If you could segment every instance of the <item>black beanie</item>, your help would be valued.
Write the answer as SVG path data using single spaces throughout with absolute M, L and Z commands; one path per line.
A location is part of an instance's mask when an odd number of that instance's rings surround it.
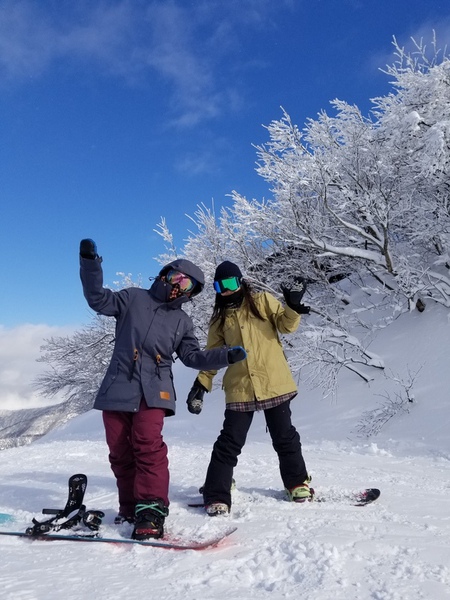
M 229 261 L 224 261 L 217 267 L 215 273 L 214 277 L 214 281 L 219 281 L 231 277 L 237 277 L 241 280 L 243 276 L 241 271 L 237 265 Z

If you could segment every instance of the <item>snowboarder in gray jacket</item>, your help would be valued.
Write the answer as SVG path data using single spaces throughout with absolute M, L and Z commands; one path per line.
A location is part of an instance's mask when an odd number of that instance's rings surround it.
M 192 320 L 182 309 L 183 304 L 202 291 L 204 284 L 203 271 L 187 259 L 177 259 L 163 267 L 148 290 L 132 287 L 115 292 L 103 286 L 102 258 L 98 256 L 95 241 L 85 238 L 80 244 L 80 273 L 84 295 L 90 307 L 98 313 L 116 318 L 115 344 L 111 360 L 95 400 L 94 408 L 102 410 L 111 468 L 116 478 L 119 497 L 119 512 L 116 523 L 127 521 L 135 523 L 133 535 L 134 539 L 162 538 L 164 531 L 164 520 L 168 513 L 169 500 L 168 496 L 169 476 L 167 448 L 162 436 L 164 417 L 174 415 L 176 399 L 172 373 L 173 355 L 176 354 L 185 365 L 197 370 L 217 370 L 244 359 L 247 355 L 242 347 L 225 347 L 202 351 L 194 332 Z

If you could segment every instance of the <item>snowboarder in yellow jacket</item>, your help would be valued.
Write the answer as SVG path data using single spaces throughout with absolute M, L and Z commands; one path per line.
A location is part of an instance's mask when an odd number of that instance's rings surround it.
M 291 501 L 302 502 L 311 498 L 308 475 L 301 449 L 300 436 L 291 421 L 290 401 L 297 395 L 297 388 L 285 356 L 279 335 L 295 332 L 299 326 L 301 315 L 309 313 L 309 308 L 301 303 L 307 285 L 301 277 L 295 277 L 290 285 L 286 284 L 282 288 L 286 303 L 285 307 L 272 295 L 266 292 L 254 293 L 243 277 L 240 268 L 230 261 L 225 261 L 216 268 L 214 280 L 216 299 L 208 333 L 207 349 L 239 345 L 246 349 L 247 359 L 228 367 L 223 378 L 226 406 L 223 428 L 214 445 L 203 491 L 206 512 L 211 516 L 229 513 L 231 506 L 231 490 L 233 471 L 245 442 L 255 411 L 263 411 L 274 448 L 278 455 L 281 475 L 288 497 Z M 201 412 L 204 393 L 211 391 L 213 379 L 217 371 L 200 371 L 187 398 L 188 410 L 196 415 Z

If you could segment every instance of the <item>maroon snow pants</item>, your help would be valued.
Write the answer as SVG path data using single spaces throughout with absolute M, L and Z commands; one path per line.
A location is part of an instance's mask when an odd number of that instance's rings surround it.
M 146 402 L 142 401 L 138 413 L 133 413 L 114 411 L 102 411 L 111 468 L 116 478 L 119 498 L 119 513 L 125 516 L 134 516 L 136 502 L 153 498 L 159 498 L 163 500 L 165 505 L 169 505 L 168 493 L 169 483 L 168 452 L 162 434 L 165 413 L 163 409 L 147 407 Z

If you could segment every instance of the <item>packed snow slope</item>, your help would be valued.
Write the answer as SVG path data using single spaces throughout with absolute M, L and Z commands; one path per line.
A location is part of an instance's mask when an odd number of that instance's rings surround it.
M 0 536 L 1 557 L 0 596 L 3 600 L 149 599 L 214 600 L 223 596 L 232 600 L 303 598 L 311 600 L 437 600 L 450 598 L 450 430 L 448 353 L 450 338 L 448 312 L 432 305 L 425 312 L 404 314 L 376 335 L 370 349 L 381 357 L 393 374 L 417 373 L 414 388 L 415 400 L 392 415 L 376 437 L 358 437 L 358 424 L 367 422 L 369 412 L 395 400 L 395 389 L 379 370 L 370 386 L 353 374 L 342 374 L 337 400 L 330 402 L 303 388 L 292 404 L 294 422 L 301 434 L 305 458 L 317 492 L 337 500 L 296 505 L 284 501 L 276 458 L 261 414 L 257 414 L 235 473 L 237 483 L 231 517 L 210 519 L 199 509 L 188 508 L 187 501 L 199 498 L 197 491 L 203 480 L 213 442 L 221 428 L 224 399 L 219 388 L 206 397 L 206 406 L 200 416 L 188 414 L 184 400 L 196 374 L 177 365 L 178 415 L 165 421 L 165 439 L 169 446 L 171 470 L 171 502 L 167 533 L 198 540 L 234 525 L 239 529 L 219 547 L 203 551 L 176 551 L 144 547 L 62 542 L 40 542 Z M 111 525 L 116 511 L 116 485 L 109 468 L 100 414 L 92 410 L 30 445 L 0 452 L 0 512 L 13 514 L 16 522 L 0 525 L 2 529 L 23 530 L 46 507 L 62 507 L 66 501 L 68 476 L 79 471 L 87 474 L 89 481 L 85 499 L 87 508 L 105 510 L 105 533 L 115 536 L 127 533 Z M 378 486 L 383 494 L 377 502 L 361 509 L 342 499 L 343 492 Z

